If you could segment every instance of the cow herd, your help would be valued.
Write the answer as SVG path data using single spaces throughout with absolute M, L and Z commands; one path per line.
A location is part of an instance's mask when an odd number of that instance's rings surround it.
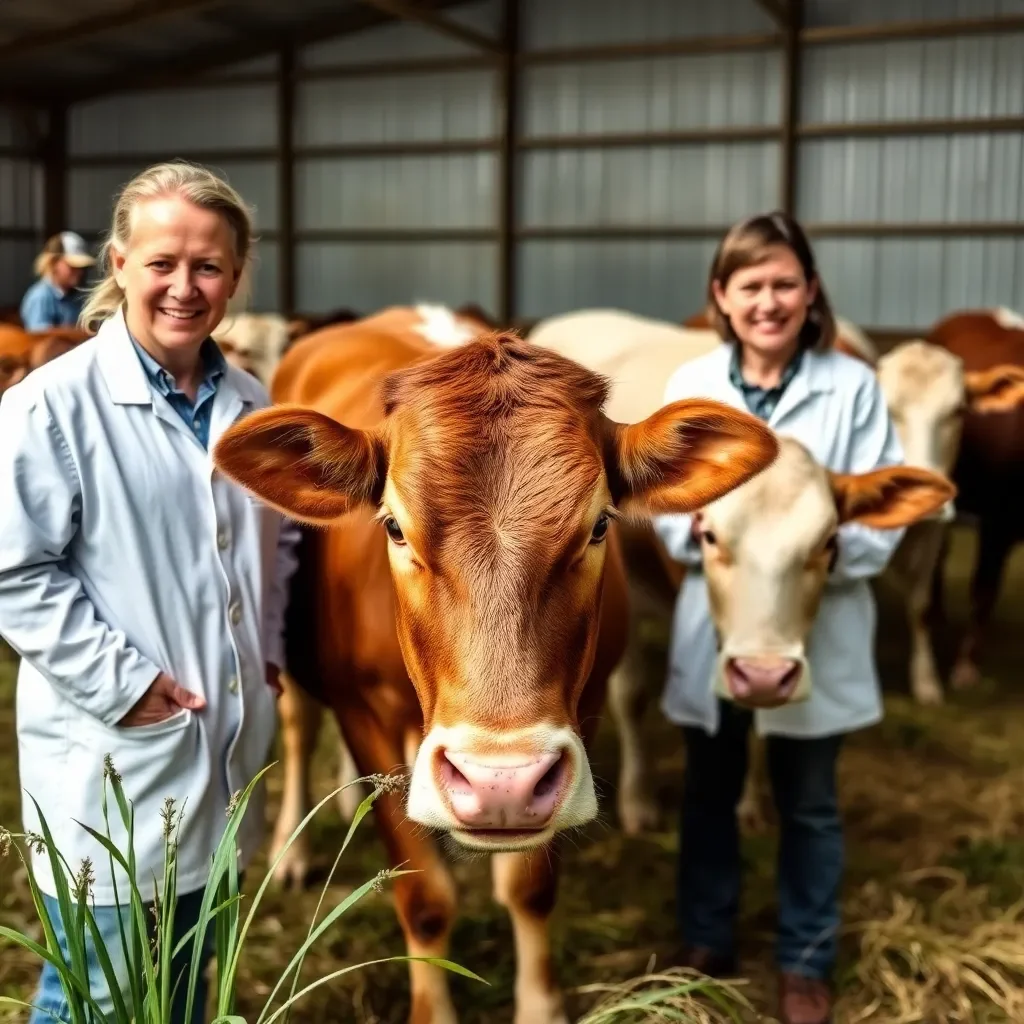
M 701 397 L 662 405 L 665 381 L 678 367 L 722 342 L 698 317 L 682 326 L 612 310 L 583 310 L 539 322 L 529 332 L 501 331 L 476 308 L 393 307 L 364 318 L 343 310 L 322 324 L 244 314 L 228 319 L 216 336 L 226 356 L 267 383 L 275 403 L 230 427 L 213 452 L 218 468 L 267 504 L 306 524 L 288 612 L 288 678 L 281 704 L 286 784 L 274 842 L 278 849 L 310 807 L 309 762 L 322 709 L 332 710 L 344 736 L 344 774 L 387 774 L 407 767 L 405 791 L 383 792 L 374 812 L 390 861 L 415 870 L 396 879 L 396 905 L 411 956 L 445 956 L 455 913 L 455 888 L 432 834 L 494 857 L 494 892 L 512 918 L 517 961 L 516 1022 L 564 1022 L 546 926 L 557 896 L 557 833 L 583 826 L 597 813 L 588 750 L 606 700 L 620 737 L 619 819 L 626 832 L 639 832 L 655 823 L 640 717 L 646 698 L 636 624 L 647 603 L 671 599 L 683 578 L 646 523 L 654 512 L 697 513 L 703 530 L 735 551 L 727 569 L 705 545 L 704 566 L 723 658 L 736 651 L 747 666 L 740 700 L 790 700 L 801 685 L 802 648 L 828 573 L 833 533 L 842 522 L 909 528 L 888 571 L 904 592 L 912 635 L 911 688 L 921 703 L 944 699 L 925 616 L 935 601 L 947 523 L 958 512 L 975 517 L 980 539 L 970 624 L 958 655 L 951 685 L 967 686 L 978 679 L 983 637 L 1010 549 L 1018 538 L 1024 478 L 1024 321 L 1004 310 L 958 313 L 882 355 L 854 325 L 841 321 L 839 347 L 875 372 L 906 455 L 905 465 L 858 475 L 830 473 L 801 446 L 743 412 Z M 31 337 L 13 326 L 0 337 L 0 390 L 80 338 Z M 412 1021 L 455 1021 L 445 973 L 427 962 L 411 962 Z M 279 865 L 280 879 L 302 883 L 311 857 L 303 833 Z M 742 556 L 767 545 L 788 554 L 767 562 Z M 781 643 L 792 656 L 772 661 L 760 653 Z

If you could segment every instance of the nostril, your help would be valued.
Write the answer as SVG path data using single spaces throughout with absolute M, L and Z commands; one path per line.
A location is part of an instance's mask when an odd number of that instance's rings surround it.
M 443 781 L 447 787 L 463 791 L 468 791 L 472 790 L 472 785 L 463 773 L 451 760 L 445 750 L 441 762 L 441 770 Z
M 565 768 L 565 753 L 563 752 L 555 763 L 548 769 L 535 786 L 533 792 L 533 798 L 543 798 L 550 795 L 557 790 L 563 779 Z

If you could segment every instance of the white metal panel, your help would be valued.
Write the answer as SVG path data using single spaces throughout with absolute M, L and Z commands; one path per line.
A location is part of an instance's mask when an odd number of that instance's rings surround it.
M 466 71 L 462 72 L 396 76 L 392 78 L 374 79 L 369 87 L 365 81 L 350 79 L 299 82 L 296 96 L 295 139 L 297 145 L 324 145 L 344 143 L 402 142 L 445 139 L 474 139 L 492 137 L 498 133 L 498 107 L 496 99 L 496 75 L 490 71 Z
M 494 224 L 496 209 L 497 158 L 492 153 L 375 158 L 307 159 L 298 162 L 295 175 L 296 225 L 298 229 L 364 228 L 479 227 Z
M 838 313 L 864 325 L 926 328 L 952 310 L 1000 305 L 1024 310 L 1024 239 L 970 238 L 938 239 L 818 239 L 814 244 L 823 281 Z
M 843 25 L 859 25 L 908 20 L 915 21 L 981 17 L 1003 14 L 1024 14 L 1024 0 L 805 0 L 805 22 L 808 26 Z
M 801 78 L 801 117 L 805 122 L 841 122 L 1010 116 L 1024 113 L 1024 32 L 997 35 L 850 45 L 809 46 L 805 48 Z
M 924 136 L 909 138 L 810 140 L 800 145 L 798 171 L 798 214 L 807 220 L 917 222 L 968 221 L 1010 221 L 1024 219 L 1024 138 L 1019 133 L 986 135 Z
M 496 311 L 497 254 L 495 246 L 489 243 L 309 243 L 298 245 L 296 262 L 297 308 L 305 313 L 325 312 L 345 305 L 367 313 L 388 305 L 421 302 L 441 302 L 455 307 L 467 302 L 476 302 L 486 309 Z
M 12 228 L 19 229 L 34 228 L 42 232 L 44 207 L 43 192 L 43 173 L 40 163 L 25 159 L 0 157 L 0 228 Z
M 298 64 L 307 67 L 325 67 L 402 60 L 480 54 L 480 50 L 470 45 L 441 34 L 425 26 L 403 21 L 396 21 L 376 28 L 314 44 L 299 51 Z M 499 32 L 501 0 L 486 1 L 444 10 L 444 17 L 496 38 Z
M 679 323 L 704 307 L 707 276 L 717 239 L 695 240 L 609 242 L 531 240 L 520 244 L 518 256 L 520 283 L 520 315 L 531 318 L 591 307 L 615 307 Z
M 115 155 L 121 153 L 174 154 L 180 156 L 198 155 L 202 152 L 277 146 L 276 91 L 273 84 L 239 84 L 202 88 L 119 94 L 75 105 L 69 111 L 69 151 L 71 155 Z
M 528 67 L 522 77 L 524 134 L 576 134 L 610 132 L 649 132 L 729 126 L 768 125 L 779 123 L 781 108 L 781 54 L 777 51 L 662 58 L 644 60 Z
M 698 36 L 774 32 L 777 27 L 760 6 L 751 0 L 716 0 L 712 3 L 701 0 L 589 0 L 523 0 L 521 17 L 524 49 L 537 49 L 658 40 Z
M 25 291 L 34 281 L 33 263 L 41 248 L 42 238 L 36 241 L 24 239 L 0 238 L 0 306 L 19 306 Z
M 777 206 L 779 187 L 778 145 L 772 142 L 710 144 L 602 150 L 540 151 L 524 155 L 522 218 L 525 225 L 548 226 L 611 224 L 656 225 L 690 225 L 721 224 Z
M 255 248 L 253 265 L 250 280 L 250 291 L 246 308 L 254 312 L 280 312 L 279 293 L 279 244 L 275 241 L 258 241 Z
M 96 167 L 71 167 L 68 171 L 68 212 L 71 224 L 76 230 L 92 232 L 109 230 L 115 199 L 121 188 L 138 173 L 145 169 L 145 165 L 122 165 Z M 252 210 L 257 230 L 275 230 L 278 225 L 278 183 L 276 162 L 256 162 L 222 163 L 208 165 L 210 169 L 224 178 L 237 190 Z

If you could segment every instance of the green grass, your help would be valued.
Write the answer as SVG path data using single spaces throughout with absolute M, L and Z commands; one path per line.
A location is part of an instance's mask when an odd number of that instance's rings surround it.
M 984 667 L 988 678 L 981 694 L 952 695 L 942 709 L 917 709 L 906 694 L 907 635 L 902 611 L 884 587 L 879 588 L 879 658 L 886 689 L 887 721 L 850 739 L 841 760 L 841 788 L 848 846 L 845 897 L 848 924 L 863 923 L 865 915 L 881 914 L 896 895 L 919 900 L 927 912 L 943 898 L 940 884 L 911 874 L 926 869 L 957 870 L 983 889 L 986 905 L 1003 909 L 1020 896 L 1024 880 L 1024 650 L 1018 639 L 1024 620 L 1024 547 L 1016 553 L 997 612 Z M 684 762 L 677 734 L 653 709 L 648 722 L 660 800 L 667 815 L 662 832 L 630 840 L 619 832 L 613 810 L 618 759 L 614 736 L 606 721 L 593 758 L 602 793 L 602 818 L 566 846 L 559 901 L 553 923 L 557 970 L 565 988 L 622 981 L 644 971 L 654 956 L 657 970 L 667 966 L 676 940 L 674 928 L 675 816 Z M 449 956 L 488 981 L 490 988 L 455 976 L 451 981 L 462 1024 L 510 1023 L 514 968 L 508 916 L 492 902 L 488 862 L 467 859 L 452 865 L 460 889 L 461 911 Z M 260 1008 L 292 952 L 301 942 L 320 894 L 315 887 L 302 894 L 268 891 L 239 969 L 239 1014 Z M 312 993 L 293 1015 L 295 1023 L 404 1024 L 408 1010 L 406 965 L 391 964 L 360 971 Z M 745 840 L 746 876 L 741 947 L 743 972 L 751 981 L 743 991 L 756 1005 L 771 1010 L 775 838 L 770 834 Z M 307 960 L 306 975 L 319 976 L 346 964 L 402 952 L 402 936 L 387 893 L 369 895 Z M 0 663 L 0 818 L 0 823 L 19 828 L 13 707 L 13 663 Z M 939 654 L 946 669 L 966 617 L 966 577 L 975 542 L 967 531 L 957 531 L 946 603 L 953 626 L 940 640 Z M 359 829 L 328 894 L 334 903 L 387 865 L 373 828 Z M 25 929 L 33 916 L 27 890 L 13 859 L 0 860 L 0 923 Z M 26 997 L 38 973 L 34 959 L 6 949 L 0 955 L 0 994 Z M 317 871 L 326 874 L 347 829 L 330 806 L 312 824 Z M 874 992 L 856 974 L 860 949 L 853 933 L 843 940 L 844 1005 L 863 1006 Z M 317 798 L 334 788 L 335 755 L 325 728 L 315 765 Z M 569 1011 L 579 1015 L 595 1002 L 595 993 L 569 994 Z M 271 814 L 279 801 L 280 772 L 270 775 Z M 648 634 L 655 646 L 663 641 L 663 631 L 653 627 Z M 889 1023 L 893 1018 L 884 1013 L 862 1019 Z

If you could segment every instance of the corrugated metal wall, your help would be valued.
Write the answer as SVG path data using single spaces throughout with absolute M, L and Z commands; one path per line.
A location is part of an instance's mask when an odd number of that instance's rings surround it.
M 798 141 L 797 214 L 805 220 L 840 227 L 853 222 L 929 225 L 928 237 L 822 237 L 816 243 L 823 274 L 837 305 L 845 315 L 868 325 L 924 327 L 956 307 L 1003 305 L 1024 309 L 1024 137 L 1019 129 L 926 133 L 928 120 L 1009 118 L 1024 115 L 1024 33 L 1007 33 L 969 37 L 807 46 L 801 62 L 800 121 L 820 127 L 870 122 L 920 122 L 922 128 L 884 137 L 805 138 Z M 884 4 L 845 0 L 807 0 L 807 24 L 829 26 L 919 18 L 970 17 L 1024 12 L 1024 0 L 887 0 Z M 1014 223 L 1022 225 L 1018 238 L 982 234 L 976 226 Z M 930 228 L 945 223 L 964 228 L 956 234 Z
M 25 290 L 33 281 L 32 264 L 41 247 L 43 224 L 43 184 L 41 163 L 27 155 L 32 151 L 34 132 L 37 127 L 25 112 L 0 106 L 0 306 L 18 306 Z
M 150 164 L 169 158 L 194 159 L 222 173 L 253 209 L 258 237 L 249 307 L 259 311 L 279 309 L 278 244 L 275 233 L 278 227 L 277 90 L 272 83 L 241 82 L 113 95 L 71 106 L 68 116 L 67 224 L 95 242 L 109 231 L 114 199 L 121 186 Z M 217 78 L 224 79 L 240 73 L 275 72 L 276 57 L 225 69 Z
M 501 128 L 495 67 L 447 69 L 480 52 L 416 24 L 396 23 L 306 48 L 297 57 L 300 74 L 295 96 L 295 155 L 296 303 L 303 312 L 322 312 L 344 305 L 368 312 L 385 305 L 425 300 L 460 304 L 472 300 L 494 310 L 497 298 L 498 136 Z M 496 37 L 501 11 L 498 0 L 489 0 L 445 12 L 452 20 Z M 426 66 L 417 72 L 385 75 L 359 67 L 399 60 Z
M 678 320 L 699 309 L 716 232 L 695 230 L 686 238 L 655 237 L 664 228 L 711 229 L 778 201 L 780 149 L 777 141 L 675 142 L 603 145 L 600 136 L 612 133 L 678 133 L 777 126 L 781 116 L 781 54 L 769 51 L 556 64 L 527 62 L 521 78 L 522 136 L 520 219 L 525 237 L 518 246 L 518 314 L 532 318 L 582 306 L 613 305 Z M 522 47 L 529 55 L 553 49 L 772 32 L 771 20 L 752 0 L 720 0 L 716 4 L 679 3 L 674 0 L 636 0 L 628 5 L 609 0 L 522 0 Z M 610 228 L 621 237 L 611 241 L 586 238 L 587 229 Z
M 776 27 L 756 0 L 520 0 L 520 24 L 513 250 L 514 316 L 530 318 L 588 305 L 615 305 L 675 320 L 701 307 L 708 262 L 723 228 L 741 216 L 781 205 L 785 67 Z M 1024 132 L 1024 32 L 912 41 L 807 42 L 801 47 L 795 173 L 795 212 L 813 228 L 823 274 L 840 312 L 868 326 L 924 327 L 956 306 L 1024 305 Z M 295 307 L 311 314 L 344 305 L 368 311 L 396 301 L 476 302 L 497 313 L 502 301 L 502 106 L 500 66 L 472 47 L 418 24 L 396 23 L 304 48 L 296 56 L 292 150 Z M 279 309 L 279 175 L 276 83 L 229 79 L 274 72 L 277 60 L 264 57 L 177 89 L 111 97 L 71 109 L 68 225 L 92 233 L 106 229 L 114 191 L 136 170 L 160 156 L 193 156 L 224 171 L 254 207 L 262 234 L 255 308 Z M 1024 0 L 803 0 L 811 37 L 839 27 L 927 18 L 971 18 L 1024 13 Z M 446 10 L 443 16 L 497 39 L 501 30 L 503 0 L 482 0 Z M 670 54 L 708 37 L 730 52 Z M 913 122 L 984 118 L 977 126 L 915 127 Z M 659 56 L 624 53 L 632 43 L 661 47 Z M 19 199 L 3 217 L 25 216 Z

